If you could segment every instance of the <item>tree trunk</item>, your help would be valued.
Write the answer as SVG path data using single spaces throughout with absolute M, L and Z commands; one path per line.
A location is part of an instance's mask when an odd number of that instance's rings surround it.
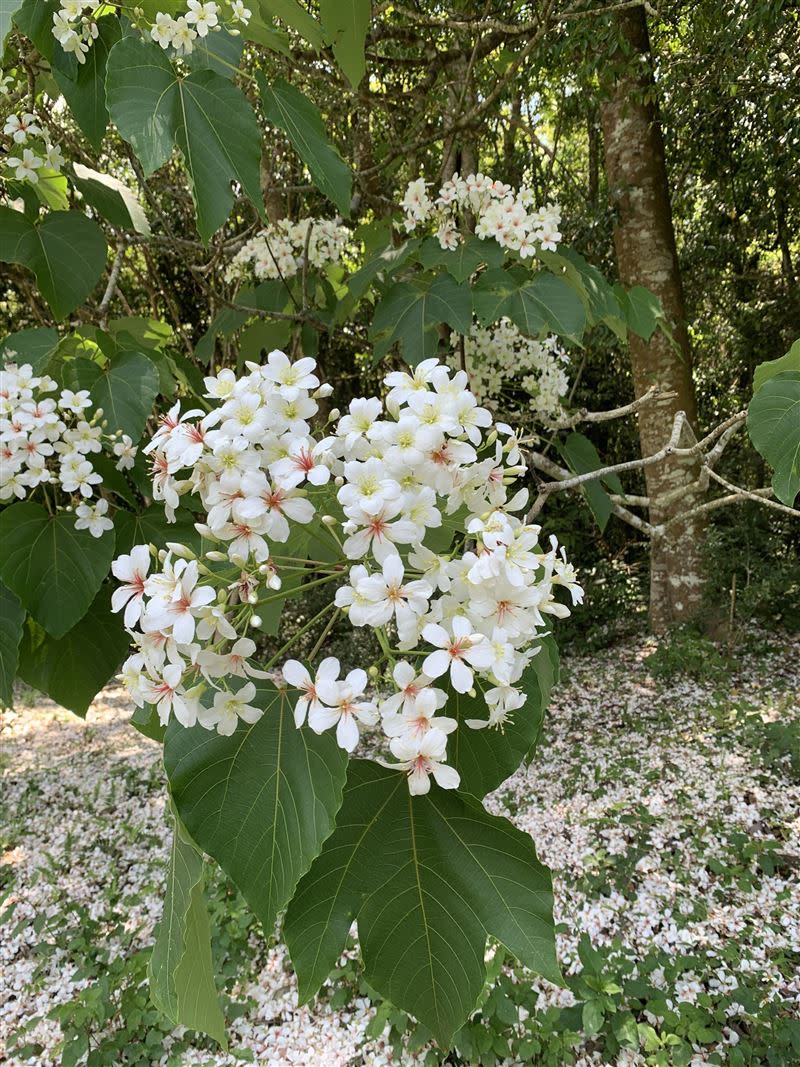
M 631 334 L 630 345 L 635 394 L 638 398 L 653 385 L 675 392 L 675 398 L 644 407 L 639 416 L 639 433 L 643 456 L 660 450 L 669 440 L 676 412 L 684 410 L 692 427 L 696 421 L 696 405 L 684 300 L 676 250 L 662 135 L 652 72 L 652 59 L 644 7 L 633 7 L 616 16 L 630 53 L 623 66 L 614 70 L 601 111 L 605 153 L 605 167 L 610 199 L 616 213 L 614 240 L 620 280 L 624 287 L 643 286 L 659 297 L 675 344 L 658 330 L 648 343 Z M 697 617 L 702 598 L 704 525 L 697 519 L 669 526 L 663 535 L 654 537 L 651 544 L 650 621 L 655 632 Z M 703 495 L 699 488 L 688 488 L 701 477 L 697 462 L 669 458 L 645 469 L 651 524 L 658 525 L 691 506 Z M 693 443 L 693 433 L 689 429 L 680 444 Z

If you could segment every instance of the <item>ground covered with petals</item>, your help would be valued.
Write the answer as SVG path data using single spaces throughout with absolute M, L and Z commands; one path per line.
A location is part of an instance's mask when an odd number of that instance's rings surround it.
M 791 753 L 800 714 L 800 644 L 795 638 L 752 633 L 724 667 L 692 680 L 681 674 L 654 678 L 653 644 L 639 639 L 596 654 L 568 657 L 538 756 L 490 798 L 488 804 L 534 836 L 542 859 L 554 870 L 560 958 L 570 986 L 561 991 L 496 958 L 503 994 L 483 1003 L 480 1024 L 465 1028 L 459 1046 L 462 1063 L 800 1063 L 800 777 Z M 218 975 L 226 994 L 231 1053 L 159 1021 L 148 1003 L 144 983 L 153 927 L 159 916 L 168 843 L 160 749 L 126 725 L 131 709 L 121 690 L 108 689 L 94 704 L 84 722 L 29 693 L 2 720 L 2 927 L 0 931 L 0 1047 L 9 1044 L 8 1063 L 58 1064 L 65 1038 L 78 1064 L 90 1048 L 108 1063 L 229 1064 L 240 1062 L 340 1065 L 445 1062 L 426 1042 L 426 1036 L 387 1005 L 369 1000 L 353 951 L 346 956 L 320 1002 L 299 1009 L 289 962 L 279 942 L 268 947 L 229 886 L 217 879 L 209 888 Z

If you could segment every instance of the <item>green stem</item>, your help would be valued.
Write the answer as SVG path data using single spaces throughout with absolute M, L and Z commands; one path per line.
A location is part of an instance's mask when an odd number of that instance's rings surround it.
M 278 592 L 273 595 L 260 599 L 254 607 L 260 606 L 278 600 L 287 598 L 293 595 L 296 595 L 309 589 L 329 582 L 343 576 L 340 572 L 336 572 L 310 582 L 304 584 L 296 589 L 289 592 Z
M 315 616 L 308 622 L 287 642 L 283 645 L 267 663 L 264 669 L 267 670 L 275 664 L 295 642 L 299 638 L 315 625 L 329 610 L 336 609 L 336 605 L 331 601 Z
M 322 632 L 309 655 L 309 661 L 313 661 L 336 622 L 342 610 L 337 608 L 336 612 L 332 615 Z

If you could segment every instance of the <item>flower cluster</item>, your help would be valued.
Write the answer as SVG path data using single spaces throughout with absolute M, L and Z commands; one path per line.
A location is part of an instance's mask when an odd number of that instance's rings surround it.
M 478 400 L 496 412 L 527 414 L 556 418 L 562 411 L 562 401 L 570 387 L 567 372 L 569 358 L 554 336 L 541 341 L 523 335 L 510 320 L 504 318 L 488 328 L 475 325 L 464 339 L 464 351 L 468 361 L 470 388 Z M 460 335 L 453 333 L 451 337 L 451 352 L 448 358 L 449 365 L 456 369 L 460 364 Z
M 339 225 L 336 221 L 319 218 L 306 218 L 295 222 L 284 218 L 270 225 L 243 245 L 230 264 L 226 273 L 227 281 L 254 276 L 258 281 L 290 277 L 302 269 L 307 247 L 309 266 L 320 269 L 331 263 L 338 263 L 350 234 L 346 227 Z
M 98 36 L 99 32 L 95 16 L 97 11 L 102 5 L 102 0 L 61 0 L 61 7 L 52 17 L 53 26 L 52 33 L 65 52 L 73 53 L 80 64 L 84 64 L 89 49 Z
M 493 238 L 502 247 L 517 251 L 522 259 L 533 256 L 538 248 L 555 251 L 563 236 L 559 231 L 561 217 L 559 205 L 550 203 L 531 211 L 534 195 L 530 189 L 523 186 L 518 189 L 479 173 L 462 177 L 457 174 L 443 184 L 436 199 L 432 200 L 428 194 L 426 182 L 421 177 L 409 183 L 401 203 L 405 216 L 404 225 L 406 232 L 413 232 L 418 226 L 434 224 L 441 248 L 453 250 L 461 243 L 462 237 L 458 225 L 459 217 L 468 212 L 475 218 L 474 233 L 481 239 Z
M 58 399 L 48 395 L 59 390 L 56 382 L 46 375 L 35 376 L 31 364 L 7 363 L 0 372 L 0 501 L 25 498 L 40 486 L 55 486 L 70 497 L 77 498 L 75 529 L 86 529 L 97 538 L 114 525 L 107 516 L 108 502 L 101 498 L 91 503 L 103 480 L 92 464 L 91 456 L 101 452 L 104 444 L 110 447 L 118 458 L 117 469 L 131 468 L 136 449 L 128 436 L 108 438 L 99 422 L 103 413 L 101 408 L 91 413 L 92 404 L 88 390 L 61 389 Z M 15 355 L 6 351 L 5 359 Z
M 206 379 L 207 397 L 218 402 L 209 412 L 171 410 L 146 448 L 153 458 L 154 494 L 173 516 L 181 495 L 192 492 L 201 499 L 208 519 L 197 530 L 214 546 L 199 557 L 183 544 L 171 544 L 152 574 L 148 546 L 139 546 L 114 564 L 114 573 L 124 584 L 115 597 L 114 610 L 123 610 L 137 648 L 122 675 L 136 703 L 156 704 L 161 718 L 231 733 L 240 719 L 252 723 L 260 714 L 251 677 L 268 677 L 297 692 L 295 722 L 319 732 L 335 727 L 338 743 L 350 753 L 358 744 L 361 726 L 379 726 L 397 767 L 407 772 L 411 793 L 427 792 L 431 776 L 445 789 L 459 785 L 458 773 L 447 764 L 447 738 L 456 728 L 499 727 L 526 702 L 522 679 L 550 617 L 570 614 L 555 592 L 563 585 L 579 603 L 583 593 L 554 538 L 546 551 L 539 546 L 540 529 L 518 516 L 527 504 L 527 491 L 513 488 L 524 467 L 514 434 L 478 405 L 463 373 L 426 359 L 412 373 L 392 372 L 385 377 L 386 397 L 354 399 L 345 415 L 333 412 L 334 433 L 320 440 L 310 434 L 318 398 L 331 392 L 316 378 L 313 359 L 294 361 L 274 351 L 263 366 L 249 363 L 242 378 L 226 370 Z M 341 677 L 340 662 L 328 656 L 316 667 L 288 658 L 279 673 L 271 661 L 262 670 L 252 663 L 257 646 L 242 630 L 261 623 L 255 608 L 281 596 L 282 573 L 299 569 L 318 583 L 342 582 L 321 614 L 344 612 L 353 626 L 371 626 L 378 635 L 391 692 L 368 694 L 369 674 L 358 668 Z M 291 551 L 292 525 L 311 525 L 315 536 L 338 552 L 339 563 L 305 562 Z M 467 695 L 476 716 L 461 721 L 441 713 L 452 693 Z M 433 548 L 451 539 L 434 536 L 448 526 L 456 529 L 456 543 L 438 551 Z
M 203 39 L 211 32 L 221 31 L 225 14 L 222 5 L 209 0 L 205 3 L 200 0 L 187 0 L 187 11 L 176 16 L 163 12 L 157 12 L 155 21 L 150 28 L 150 37 L 164 49 L 172 47 L 178 55 L 187 55 L 191 53 L 198 38 Z M 243 0 L 233 0 L 227 5 L 229 21 L 228 31 L 234 35 L 238 34 L 237 23 L 247 25 L 253 12 L 245 6 Z
M 5 163 L 13 172 L 15 178 L 20 181 L 27 181 L 33 184 L 39 183 L 41 169 L 59 171 L 64 162 L 60 147 L 51 143 L 49 131 L 42 126 L 34 114 L 26 112 L 21 114 L 11 114 L 6 117 L 3 128 L 3 135 L 11 139 L 10 154 L 6 156 Z

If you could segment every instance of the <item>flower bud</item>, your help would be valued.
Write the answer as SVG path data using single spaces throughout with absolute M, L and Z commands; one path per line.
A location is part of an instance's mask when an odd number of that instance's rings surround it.
M 196 558 L 194 553 L 191 548 L 180 543 L 174 542 L 166 542 L 167 548 L 177 557 L 190 560 Z
M 258 615 L 255 614 L 250 617 L 249 624 L 251 627 L 258 628 L 262 627 L 262 618 Z
M 468 692 L 468 696 L 474 699 L 476 696 L 476 691 L 473 687 Z
M 338 522 L 335 517 L 325 514 L 327 515 L 323 515 L 321 519 L 322 523 L 329 527 L 337 526 Z
M 335 408 L 330 411 L 328 418 L 328 423 L 334 422 L 339 419 L 341 414 L 340 409 Z
M 496 429 L 492 429 L 486 438 L 485 442 L 488 446 L 494 444 L 497 439 L 498 435 Z
M 211 529 L 207 524 L 198 522 L 194 524 L 195 529 L 203 538 L 216 543 L 219 539 L 215 535 Z
M 340 475 L 335 477 L 334 483 L 338 488 L 344 485 L 344 477 Z
M 374 680 L 378 677 L 380 672 L 374 664 L 369 667 L 367 672 L 369 677 Z
M 257 593 L 253 592 L 247 596 L 247 602 L 252 605 L 256 605 L 258 602 L 258 597 Z
M 280 590 L 282 586 L 282 581 L 277 574 L 273 574 L 268 580 L 267 583 L 268 587 L 273 590 L 276 591 Z
M 205 559 L 215 562 L 224 562 L 228 560 L 227 554 L 217 550 L 211 550 L 205 553 Z
M 314 399 L 321 399 L 326 398 L 332 394 L 334 390 L 332 385 L 329 383 L 322 383 L 319 387 L 312 395 Z
M 161 563 L 166 559 L 168 552 L 164 549 L 160 549 L 158 552 L 158 558 Z

